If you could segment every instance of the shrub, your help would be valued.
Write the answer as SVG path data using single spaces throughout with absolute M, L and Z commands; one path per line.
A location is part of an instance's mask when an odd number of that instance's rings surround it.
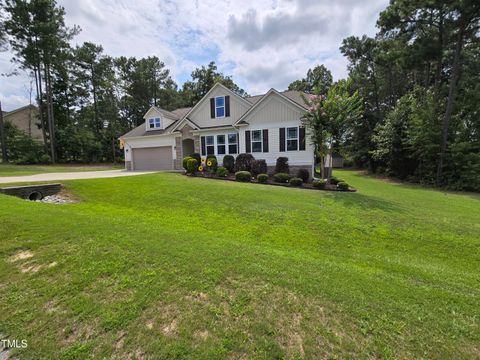
M 254 159 L 253 155 L 244 153 L 243 154 L 239 154 L 236 159 L 235 166 L 235 170 L 236 172 L 241 171 L 246 171 L 251 172 L 252 168 L 252 164 L 255 159 Z
M 231 155 L 225 155 L 223 158 L 223 165 L 231 174 L 234 170 L 235 166 L 235 158 Z
M 302 179 L 298 177 L 294 177 L 289 180 L 289 182 L 291 186 L 301 186 L 303 184 L 303 180 Z
M 282 183 L 287 183 L 290 178 L 290 175 L 286 173 L 275 173 L 273 177 L 275 182 Z
M 276 161 L 275 172 L 276 173 L 289 173 L 289 169 L 288 158 L 286 157 L 278 157 Z
M 310 174 L 308 170 L 306 169 L 302 169 L 302 168 L 297 171 L 297 177 L 302 179 L 304 183 L 308 182 L 310 178 Z
M 220 177 L 226 177 L 228 174 L 228 170 L 226 168 L 221 166 L 222 167 L 218 167 L 216 171 L 216 175 Z
M 342 182 L 338 182 L 337 187 L 338 190 L 343 191 L 348 191 L 349 187 L 349 186 L 346 182 L 340 181 Z
M 344 182 L 345 181 L 334 176 L 333 175 L 330 179 L 330 183 L 334 185 L 336 185 L 340 182 Z
M 268 175 L 266 173 L 262 173 L 257 175 L 257 181 L 260 183 L 266 183 L 268 180 Z
M 251 171 L 253 176 L 264 173 L 267 173 L 267 165 L 265 160 L 255 160 L 252 162 L 252 166 Z
M 200 165 L 201 163 L 201 155 L 198 153 L 193 153 L 188 156 L 197 160 L 197 164 Z
M 188 156 L 186 157 L 184 157 L 182 163 L 183 168 L 187 171 L 188 171 L 187 163 L 189 159 L 192 159 L 192 157 Z
M 206 166 L 208 170 L 216 171 L 218 167 L 218 164 L 217 159 L 215 155 L 209 155 L 206 160 Z
M 324 179 L 320 179 L 318 180 L 314 180 L 312 183 L 313 187 L 317 188 L 318 189 L 324 189 L 326 185 L 327 181 Z
M 190 158 L 187 162 L 187 172 L 191 174 L 195 174 L 198 169 L 199 164 L 197 160 L 194 158 Z
M 250 182 L 252 177 L 251 173 L 248 171 L 239 171 L 235 173 L 235 175 L 236 181 L 245 182 Z

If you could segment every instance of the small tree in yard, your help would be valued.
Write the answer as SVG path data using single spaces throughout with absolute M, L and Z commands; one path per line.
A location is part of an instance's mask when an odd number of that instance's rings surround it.
M 330 168 L 333 166 L 332 157 L 334 147 L 339 145 L 347 136 L 350 127 L 349 125 L 363 116 L 363 100 L 356 90 L 352 95 L 349 90 L 349 83 L 343 80 L 338 82 L 330 88 L 326 95 L 312 95 L 303 98 L 308 108 L 303 117 L 303 121 L 306 126 L 308 133 L 315 148 L 315 153 L 321 162 L 321 177 L 325 178 L 325 157 L 328 153 L 330 160 Z M 330 172 L 327 179 L 330 179 Z

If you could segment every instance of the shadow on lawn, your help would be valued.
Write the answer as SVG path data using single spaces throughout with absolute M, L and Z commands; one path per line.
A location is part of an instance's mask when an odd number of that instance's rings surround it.
M 380 198 L 367 195 L 358 192 L 352 193 L 330 192 L 327 196 L 332 198 L 336 202 L 340 202 L 346 207 L 353 207 L 363 209 L 374 210 L 378 209 L 379 210 L 391 212 L 400 212 L 402 211 L 401 207 L 394 203 Z

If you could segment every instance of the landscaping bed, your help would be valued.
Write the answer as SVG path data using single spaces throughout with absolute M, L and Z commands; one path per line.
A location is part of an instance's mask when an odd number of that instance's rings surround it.
M 199 154 L 192 154 L 183 159 L 183 166 L 185 170 L 185 175 L 193 177 L 198 177 L 221 180 L 289 187 L 299 188 L 313 190 L 337 191 L 348 192 L 356 192 L 356 190 L 348 185 L 344 180 L 332 176 L 329 180 L 312 178 L 310 172 L 305 168 L 298 168 L 294 174 L 290 174 L 290 168 L 287 157 L 278 157 L 276 161 L 275 170 L 274 174 L 267 174 L 268 167 L 265 160 L 261 159 L 256 159 L 250 154 L 243 153 L 238 155 L 236 159 L 231 155 L 225 155 L 223 159 L 223 166 L 218 166 L 217 156 L 211 155 L 202 158 Z
M 312 190 L 337 191 L 350 192 L 355 192 L 358 190 L 349 186 L 347 190 L 338 190 L 337 185 L 331 184 L 326 184 L 324 188 L 318 188 L 313 186 L 312 182 L 303 183 L 301 186 L 294 186 L 288 183 L 280 183 L 276 182 L 270 177 L 266 182 L 260 182 L 254 178 L 249 182 L 253 184 L 269 185 L 285 187 L 305 189 Z M 202 173 L 198 173 L 194 175 L 187 173 L 183 174 L 189 177 L 193 177 L 209 179 L 228 181 L 237 181 L 234 174 L 229 174 L 224 177 Z

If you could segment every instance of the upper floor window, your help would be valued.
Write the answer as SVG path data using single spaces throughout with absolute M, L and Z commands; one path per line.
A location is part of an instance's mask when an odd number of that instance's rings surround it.
M 296 151 L 298 150 L 299 138 L 299 132 L 298 127 L 288 127 L 286 133 L 286 143 L 287 151 Z
M 215 97 L 215 117 L 225 117 L 225 97 L 223 96 L 219 96 L 221 97 Z
M 150 130 L 156 129 L 160 129 L 161 127 L 161 119 L 157 117 L 158 118 L 150 118 L 148 121 L 148 129 L 152 129 Z

